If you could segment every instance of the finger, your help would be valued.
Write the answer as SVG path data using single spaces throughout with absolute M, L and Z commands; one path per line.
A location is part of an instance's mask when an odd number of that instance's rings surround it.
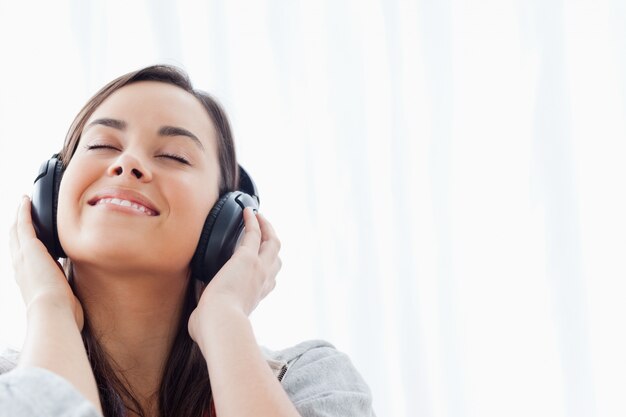
M 281 258 L 277 256 L 270 270 L 271 276 L 273 276 L 275 282 L 275 278 L 282 267 L 282 262 Z
M 21 216 L 21 210 L 25 203 L 25 198 L 23 195 L 18 206 L 16 212 L 15 220 L 11 228 L 9 238 L 9 244 L 12 258 L 15 263 L 19 255 L 21 249 L 21 245 L 19 233 L 19 220 Z
M 251 207 L 247 207 L 244 211 L 243 215 L 244 217 L 245 230 L 244 235 L 241 242 L 241 247 L 246 247 L 252 250 L 254 250 L 256 254 L 260 245 L 261 239 L 261 234 L 260 227 L 255 214 Z
M 30 199 L 26 196 L 24 196 L 20 207 L 18 212 L 17 227 L 18 238 L 21 244 L 23 238 L 36 238 L 35 230 L 32 223 L 31 212 L 31 206 Z
M 262 241 L 268 240 L 277 236 L 273 227 L 270 222 L 266 219 L 264 215 L 260 213 L 257 213 L 257 218 L 262 234 Z
M 16 218 L 10 230 L 9 235 L 9 246 L 12 258 L 15 261 L 19 252 L 20 248 L 20 246 L 17 233 L 17 215 Z
M 282 262 L 278 256 L 275 260 L 271 266 L 269 270 L 269 279 L 266 280 L 265 285 L 265 295 L 269 294 L 276 286 L 276 277 L 282 265 Z
M 266 218 L 259 213 L 257 215 L 262 235 L 262 240 L 259 252 L 259 256 L 268 263 L 273 262 L 280 250 L 281 244 L 272 226 Z

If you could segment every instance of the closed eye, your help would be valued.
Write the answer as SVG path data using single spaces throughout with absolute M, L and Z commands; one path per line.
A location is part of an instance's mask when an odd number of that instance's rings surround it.
M 105 149 L 120 150 L 114 146 L 106 144 L 88 144 L 84 146 L 88 150 L 103 149 Z
M 158 155 L 158 157 L 167 158 L 171 159 L 176 161 L 187 165 L 191 165 L 189 161 L 185 158 L 179 155 L 167 153 L 163 153 L 163 154 Z

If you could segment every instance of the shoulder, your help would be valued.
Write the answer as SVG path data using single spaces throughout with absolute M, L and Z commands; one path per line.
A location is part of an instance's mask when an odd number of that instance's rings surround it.
M 292 401 L 302 416 L 373 416 L 371 392 L 360 374 L 352 363 L 348 355 L 338 350 L 330 343 L 320 340 L 312 340 L 278 351 L 262 348 L 271 366 L 272 362 L 284 364 L 281 383 Z
M 336 351 L 335 347 L 327 341 L 321 340 L 308 340 L 291 347 L 280 350 L 272 350 L 266 347 L 261 347 L 266 356 L 267 357 L 274 360 L 283 362 L 287 364 L 291 364 L 300 359 L 305 354 L 311 355 L 312 354 L 330 353 L 330 351 Z
M 0 375 L 14 369 L 17 365 L 19 357 L 19 352 L 11 348 L 3 346 L 0 346 Z

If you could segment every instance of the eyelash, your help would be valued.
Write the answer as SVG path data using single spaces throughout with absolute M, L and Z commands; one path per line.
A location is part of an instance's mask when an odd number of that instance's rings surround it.
M 185 158 L 179 155 L 167 153 L 163 153 L 165 154 L 158 155 L 158 157 L 163 157 L 172 159 L 179 162 L 187 165 L 191 165 L 189 161 Z
M 164 153 L 156 156 L 159 157 L 171 159 L 183 164 L 188 165 L 192 164 L 185 158 L 179 155 L 168 153 Z M 119 149 L 111 145 L 101 144 L 96 144 L 94 145 L 88 144 L 84 146 L 88 150 L 104 149 L 119 150 Z
M 96 145 L 87 144 L 86 146 L 85 144 L 85 149 L 90 150 L 101 149 L 105 149 L 120 150 L 111 145 L 107 145 L 95 144 Z

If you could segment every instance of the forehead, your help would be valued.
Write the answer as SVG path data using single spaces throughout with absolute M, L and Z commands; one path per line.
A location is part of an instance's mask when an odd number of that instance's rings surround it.
M 91 121 L 101 118 L 111 118 L 125 121 L 130 129 L 137 128 L 143 128 L 155 130 L 162 126 L 173 126 L 185 128 L 195 134 L 207 149 L 216 148 L 216 130 L 206 109 L 196 97 L 179 87 L 161 82 L 149 81 L 141 81 L 123 87 L 113 93 L 100 104 L 86 122 L 87 127 Z

